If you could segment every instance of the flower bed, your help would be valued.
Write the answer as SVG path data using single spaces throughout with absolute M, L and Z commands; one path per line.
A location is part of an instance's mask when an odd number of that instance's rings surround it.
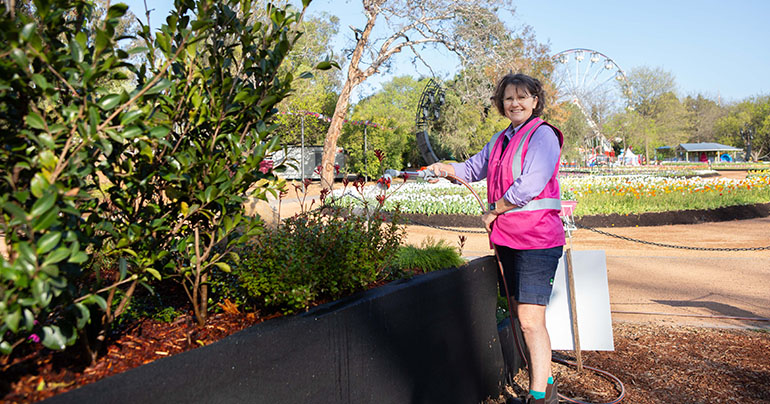
M 562 176 L 560 182 L 563 200 L 578 200 L 575 216 L 609 214 L 634 214 L 695 209 L 714 209 L 727 206 L 746 205 L 770 202 L 770 176 L 766 170 L 751 173 L 744 179 L 689 177 L 671 177 L 667 175 L 606 175 Z M 481 208 L 473 196 L 465 187 L 442 180 L 435 184 L 416 182 L 394 185 L 383 205 L 384 210 L 394 210 L 398 207 L 403 213 L 433 215 L 480 215 Z M 337 191 L 334 195 L 338 205 L 350 208 L 362 205 L 363 200 L 375 205 L 377 196 L 383 193 L 377 186 L 366 186 L 359 195 L 348 191 Z M 484 181 L 471 184 L 477 193 L 486 201 L 486 185 Z

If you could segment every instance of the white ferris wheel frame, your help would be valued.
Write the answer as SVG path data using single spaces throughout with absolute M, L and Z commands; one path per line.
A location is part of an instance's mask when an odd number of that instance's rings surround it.
M 591 117 L 585 107 L 585 103 L 586 91 L 602 88 L 602 86 L 615 85 L 609 81 L 620 81 L 623 94 L 632 90 L 624 71 L 613 59 L 599 51 L 586 48 L 574 48 L 559 52 L 552 56 L 552 60 L 555 65 L 560 64 L 567 65 L 573 57 L 575 61 L 574 69 L 563 69 L 569 74 L 560 76 L 554 81 L 559 92 L 557 100 L 562 101 L 569 101 L 576 105 L 594 134 L 592 141 L 599 143 L 604 151 L 612 150 L 611 144 L 602 133 L 598 125 Z M 615 72 L 607 78 L 604 74 L 609 71 Z M 582 63 L 588 56 L 588 63 Z M 555 68 L 554 73 L 561 69 Z

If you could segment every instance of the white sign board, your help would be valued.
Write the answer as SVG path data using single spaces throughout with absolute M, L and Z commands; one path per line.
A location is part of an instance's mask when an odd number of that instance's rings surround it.
M 572 256 L 578 324 L 581 350 L 595 350 L 614 351 L 605 252 L 601 251 L 572 251 Z M 553 350 L 574 350 L 574 345 L 566 272 L 566 250 L 560 261 L 554 280 L 553 288 L 549 303 L 546 309 L 546 326 L 549 333 Z

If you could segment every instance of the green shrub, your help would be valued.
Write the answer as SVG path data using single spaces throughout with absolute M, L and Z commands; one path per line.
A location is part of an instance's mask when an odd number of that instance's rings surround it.
M 253 239 L 240 253 L 240 262 L 234 271 L 239 276 L 250 296 L 266 306 L 279 308 L 288 313 L 307 309 L 313 301 L 320 299 L 335 299 L 358 290 L 385 277 L 385 270 L 392 261 L 404 235 L 404 229 L 399 225 L 397 216 L 387 224 L 381 214 L 343 216 L 339 210 L 327 208 L 304 213 L 288 219 L 275 229 L 268 230 Z
M 73 344 L 88 324 L 109 324 L 124 310 L 138 285 L 151 286 L 162 279 L 173 279 L 185 288 L 199 324 L 204 324 L 208 310 L 208 276 L 213 267 L 227 272 L 227 253 L 261 230 L 260 220 L 242 213 L 246 195 L 262 198 L 278 190 L 270 155 L 280 148 L 279 138 L 270 122 L 277 113 L 276 105 L 291 93 L 292 73 L 281 73 L 280 66 L 300 35 L 296 28 L 309 1 L 303 1 L 301 12 L 268 4 L 262 18 L 254 0 L 174 0 L 174 10 L 155 34 L 145 25 L 137 34 L 142 45 L 123 50 L 118 44 L 125 39 L 117 29 L 128 8 L 122 3 L 112 4 L 101 19 L 92 2 L 79 0 L 35 0 L 33 4 L 18 1 L 14 10 L 5 9 L 10 2 L 0 2 L 0 104 L 0 224 L 8 256 L 0 256 L 0 353 L 9 354 L 33 332 L 39 334 L 45 346 L 57 350 Z M 108 269 L 90 262 L 97 259 L 116 265 Z
M 443 239 L 436 242 L 430 237 L 424 240 L 421 247 L 407 246 L 403 246 L 399 248 L 396 259 L 396 268 L 402 271 L 420 271 L 424 273 L 459 266 L 465 263 L 456 248 L 447 244 Z

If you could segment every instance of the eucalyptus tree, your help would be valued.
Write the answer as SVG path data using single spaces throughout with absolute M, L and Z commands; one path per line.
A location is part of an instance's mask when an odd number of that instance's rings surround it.
M 348 109 L 352 90 L 375 74 L 380 73 L 394 55 L 406 50 L 411 50 L 417 59 L 424 62 L 421 52 L 426 45 L 441 46 L 458 55 L 464 61 L 472 60 L 472 55 L 482 52 L 496 52 L 497 48 L 493 46 L 478 50 L 477 45 L 484 42 L 468 41 L 469 30 L 478 38 L 497 38 L 501 35 L 495 24 L 474 24 L 470 30 L 468 22 L 487 20 L 491 12 L 512 12 L 511 1 L 473 0 L 362 0 L 366 21 L 363 27 L 352 27 L 355 37 L 355 42 L 329 128 L 325 138 L 322 171 L 324 186 L 330 186 L 334 173 L 333 163 L 337 144 Z M 376 26 L 378 34 L 384 31 L 381 38 L 373 37 Z
M 728 114 L 717 121 L 715 130 L 721 142 L 738 147 L 743 147 L 746 151 L 746 160 L 756 161 L 767 158 L 770 153 L 770 96 L 760 96 L 747 99 L 729 108 Z
M 715 101 L 700 94 L 696 96 L 688 96 L 684 99 L 684 103 L 687 115 L 688 133 L 689 137 L 688 142 L 694 143 L 705 142 L 717 142 L 717 134 L 715 128 L 716 122 L 727 114 L 728 109 Z

